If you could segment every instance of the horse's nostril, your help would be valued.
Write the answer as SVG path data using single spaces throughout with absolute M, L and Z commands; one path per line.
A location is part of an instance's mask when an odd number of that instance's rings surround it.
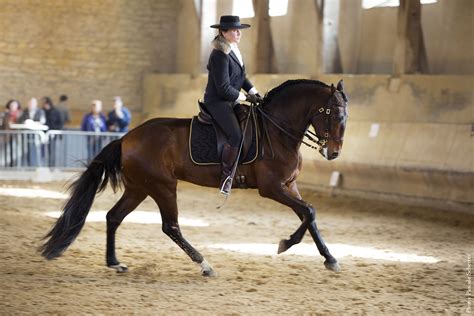
M 338 154 L 338 152 L 333 152 L 330 158 L 333 159 L 337 158 Z

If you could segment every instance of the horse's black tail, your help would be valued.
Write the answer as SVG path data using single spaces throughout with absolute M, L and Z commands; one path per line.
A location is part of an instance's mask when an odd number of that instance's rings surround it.
M 115 140 L 108 144 L 90 163 L 87 168 L 75 182 L 70 186 L 71 196 L 63 208 L 62 214 L 59 218 L 54 226 L 43 239 L 48 239 L 40 248 L 41 253 L 46 259 L 50 260 L 60 256 L 75 239 L 80 232 L 84 224 L 95 197 L 96 193 L 103 191 L 106 187 L 109 180 L 114 191 L 120 186 L 121 180 L 121 140 Z

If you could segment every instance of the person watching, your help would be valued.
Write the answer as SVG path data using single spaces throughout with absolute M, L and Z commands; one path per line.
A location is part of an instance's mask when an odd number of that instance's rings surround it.
M 117 96 L 113 98 L 114 101 L 113 110 L 108 113 L 108 117 L 107 124 L 108 130 L 114 132 L 127 132 L 131 120 L 131 116 L 130 112 L 127 108 L 123 106 L 123 102 L 121 97 Z
M 99 100 L 93 100 L 91 106 L 91 111 L 84 115 L 81 125 L 81 130 L 86 131 L 101 132 L 106 131 L 106 119 L 102 111 L 102 102 Z
M 19 101 L 14 99 L 12 99 L 7 102 L 5 106 L 5 110 L 2 121 L 2 129 L 10 129 L 10 125 L 18 122 L 22 114 L 21 111 L 21 105 Z
M 46 117 L 45 113 L 43 109 L 38 108 L 38 102 L 36 98 L 31 98 L 28 102 L 27 110 L 24 111 L 20 117 L 17 123 L 24 124 L 29 120 L 39 123 L 44 125 L 46 122 Z
M 64 125 L 64 122 L 63 122 L 61 113 L 55 107 L 50 97 L 43 97 L 42 100 L 42 107 L 45 113 L 46 118 L 46 122 L 45 125 L 47 125 L 50 131 L 51 130 L 62 130 Z

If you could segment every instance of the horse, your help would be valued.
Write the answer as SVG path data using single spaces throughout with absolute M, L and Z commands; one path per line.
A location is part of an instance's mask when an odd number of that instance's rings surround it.
M 129 268 L 117 259 L 115 251 L 115 234 L 122 221 L 149 195 L 156 203 L 162 217 L 162 231 L 174 241 L 200 267 L 203 276 L 216 276 L 215 271 L 199 252 L 182 236 L 178 220 L 177 193 L 178 180 L 190 182 L 202 186 L 218 188 L 220 183 L 220 165 L 198 166 L 191 161 L 188 143 L 191 119 L 175 118 L 153 118 L 131 130 L 120 139 L 111 142 L 88 164 L 86 169 L 70 187 L 70 196 L 64 205 L 61 215 L 44 238 L 45 242 L 38 248 L 42 256 L 49 260 L 59 257 L 77 237 L 83 226 L 96 194 L 104 190 L 109 182 L 115 193 L 120 187 L 123 193 L 120 199 L 106 214 L 106 265 L 118 272 L 126 272 Z M 316 136 L 320 154 L 328 161 L 337 158 L 341 153 L 347 117 L 347 99 L 341 79 L 336 86 L 313 80 L 300 79 L 287 81 L 268 92 L 256 109 L 266 126 L 267 141 L 264 145 L 272 153 L 271 157 L 261 157 L 251 164 L 239 166 L 239 173 L 246 176 L 248 188 L 257 189 L 260 196 L 274 200 L 291 208 L 301 220 L 301 224 L 288 239 L 282 239 L 279 244 L 278 255 L 301 241 L 308 229 L 320 254 L 325 258 L 324 265 L 329 270 L 339 272 L 340 267 L 336 259 L 330 253 L 321 236 L 316 223 L 316 209 L 303 200 L 298 190 L 296 181 L 302 167 L 301 143 L 305 144 L 304 135 L 311 137 L 308 133 L 310 125 L 315 129 L 312 135 Z

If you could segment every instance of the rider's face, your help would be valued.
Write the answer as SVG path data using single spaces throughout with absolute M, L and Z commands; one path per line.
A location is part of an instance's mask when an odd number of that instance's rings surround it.
M 241 38 L 241 30 L 239 29 L 230 29 L 225 32 L 222 32 L 223 35 L 226 40 L 231 43 L 239 43 Z

